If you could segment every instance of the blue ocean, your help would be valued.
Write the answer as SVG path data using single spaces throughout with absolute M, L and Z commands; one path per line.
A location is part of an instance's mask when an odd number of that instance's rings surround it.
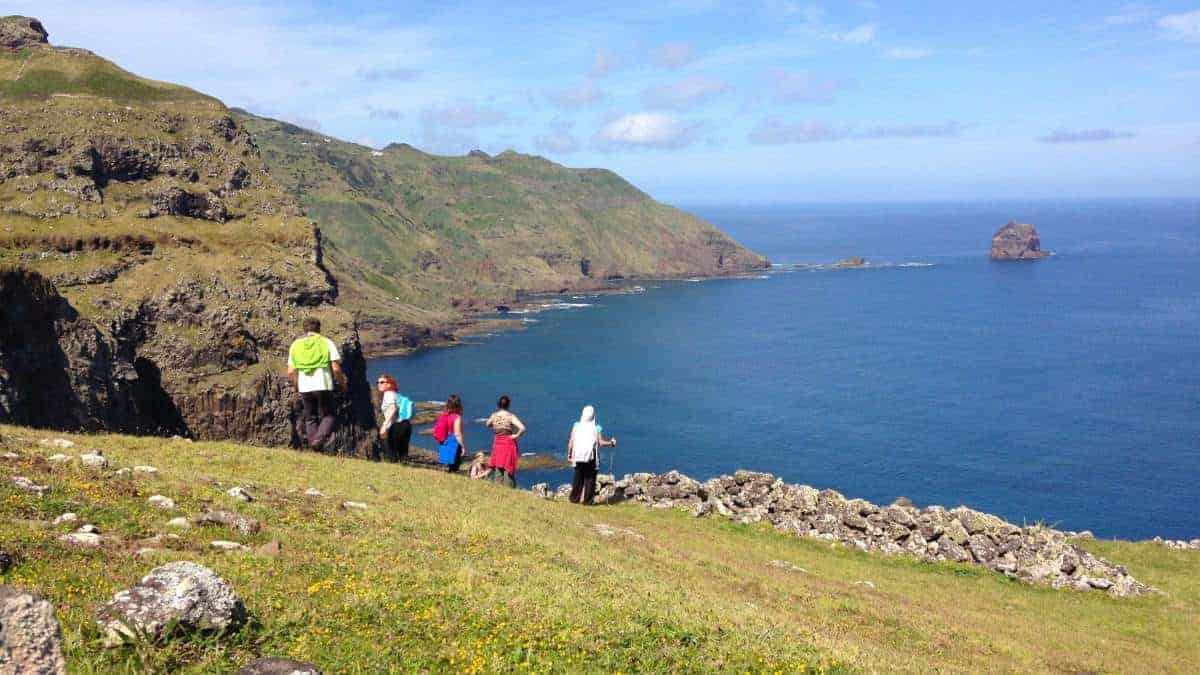
M 691 208 L 779 266 L 768 274 L 709 281 L 642 282 L 646 293 L 547 298 L 545 311 L 527 314 L 524 329 L 476 338 L 459 347 L 371 361 L 370 373 L 391 372 L 415 400 L 443 400 L 452 392 L 464 397 L 468 421 L 488 416 L 498 395 L 507 393 L 529 429 L 521 451 L 562 453 L 571 424 L 584 404 L 596 405 L 598 420 L 620 445 L 602 456 L 602 472 L 680 470 L 700 480 L 744 467 L 883 504 L 903 495 L 917 504 L 968 505 L 1020 523 L 1041 522 L 1122 539 L 1200 537 L 1200 201 L 1114 200 Z M 1035 224 L 1053 257 L 1035 262 L 992 263 L 987 255 L 993 231 L 1011 219 Z M 520 472 L 520 484 L 569 481 L 569 471 Z M 487 449 L 491 438 L 480 423 L 468 427 L 469 449 Z M 832 269 L 830 263 L 860 255 L 872 264 L 866 269 Z M 415 445 L 432 445 L 428 437 L 414 436 Z

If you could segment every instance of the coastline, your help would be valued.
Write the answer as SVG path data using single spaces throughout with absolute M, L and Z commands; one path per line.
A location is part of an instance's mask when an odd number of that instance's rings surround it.
M 765 258 L 763 266 L 717 275 L 690 274 L 682 275 L 629 277 L 602 281 L 599 285 L 585 284 L 571 286 L 552 291 L 517 292 L 511 304 L 498 303 L 496 307 L 507 306 L 508 312 L 476 310 L 466 312 L 456 320 L 442 324 L 423 326 L 412 324 L 398 324 L 390 330 L 373 330 L 377 326 L 391 325 L 387 320 L 360 320 L 360 338 L 365 356 L 369 360 L 382 358 L 403 357 L 428 349 L 450 348 L 463 344 L 462 339 L 498 332 L 525 329 L 523 318 L 552 309 L 536 301 L 576 294 L 599 296 L 649 292 L 642 284 L 661 282 L 713 281 L 726 279 L 753 278 L 779 269 Z

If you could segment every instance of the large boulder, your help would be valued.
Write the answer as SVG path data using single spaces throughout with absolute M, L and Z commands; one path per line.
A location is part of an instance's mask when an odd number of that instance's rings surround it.
M 246 622 L 247 612 L 241 600 L 225 581 L 208 568 L 190 561 L 177 561 L 155 568 L 133 587 L 117 594 L 97 611 L 97 622 L 105 637 L 105 644 L 111 646 L 119 645 L 127 639 L 144 637 L 153 640 L 165 639 L 170 631 L 191 632 L 203 631 L 224 632 L 237 630 Z
M 1 585 L 0 590 L 0 675 L 45 675 L 66 673 L 66 668 L 62 650 L 62 636 L 52 605 L 46 600 L 37 595 L 9 585 Z
M 40 21 L 34 18 L 21 16 L 6 16 L 0 18 L 0 48 L 15 50 L 41 45 L 48 44 L 48 35 Z
M 998 230 L 992 239 L 991 256 L 993 260 L 1037 259 L 1049 256 L 1050 252 L 1041 250 L 1040 237 L 1035 227 L 1030 224 L 1010 222 Z

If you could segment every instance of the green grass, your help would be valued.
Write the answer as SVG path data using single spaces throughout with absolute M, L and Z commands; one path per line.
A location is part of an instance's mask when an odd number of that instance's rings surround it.
M 52 485 L 50 496 L 38 498 L 0 484 L 0 539 L 19 561 L 2 581 L 36 589 L 57 604 L 73 672 L 168 670 L 224 672 L 260 653 L 314 661 L 328 672 L 577 672 L 1015 671 L 1188 672 L 1200 659 L 1200 570 L 1197 554 L 1144 544 L 1085 542 L 1095 552 L 1127 565 L 1136 576 L 1165 592 L 1133 600 L 1029 586 L 971 567 L 863 554 L 754 527 L 636 506 L 582 508 L 419 469 L 232 444 L 182 442 L 115 436 L 72 437 L 79 447 L 101 447 L 116 466 L 151 463 L 161 471 L 149 479 L 100 479 L 76 467 L 53 467 L 31 459 L 3 465 L 5 474 L 19 473 Z M 240 592 L 255 621 L 233 638 L 177 639 L 165 644 L 102 650 L 91 617 L 95 607 L 163 561 L 194 559 L 222 574 Z M 136 539 L 162 533 L 170 516 L 197 513 L 206 505 L 227 507 L 263 520 L 264 531 L 248 539 L 226 530 L 188 530 L 177 550 L 139 560 Z M 99 552 L 74 552 L 54 542 L 60 530 L 32 524 L 70 510 L 129 543 Z M 7 447 L 29 457 L 58 451 L 34 446 L 36 439 L 59 435 L 3 426 Z M 217 538 L 240 540 L 252 547 L 277 539 L 281 555 L 212 553 L 206 544 Z M 249 482 L 261 497 L 251 505 L 233 502 L 222 489 Z M 175 498 L 181 511 L 166 513 L 147 508 L 145 498 L 157 492 Z M 345 499 L 368 502 L 366 512 L 344 511 L 337 506 Z M 299 491 L 318 486 L 328 498 L 304 498 Z M 769 564 L 782 559 L 806 570 L 789 572 Z M 599 535 L 596 525 L 606 525 L 614 535 Z

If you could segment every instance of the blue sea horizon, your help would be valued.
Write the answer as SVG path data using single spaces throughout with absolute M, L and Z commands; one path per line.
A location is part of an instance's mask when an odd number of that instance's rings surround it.
M 646 294 L 575 297 L 533 316 L 525 329 L 471 340 L 462 346 L 370 361 L 369 372 L 395 374 L 404 392 L 416 400 L 443 400 L 450 392 L 464 396 L 467 420 L 486 417 L 499 394 L 507 393 L 530 429 L 521 450 L 561 453 L 571 424 L 584 404 L 595 404 L 599 419 L 621 445 L 602 459 L 602 470 L 623 473 L 677 469 L 701 480 L 744 467 L 883 504 L 903 495 L 917 504 L 964 504 L 1021 523 L 1036 521 L 1123 539 L 1200 537 L 1200 219 L 1200 200 L 1147 199 L 876 203 L 714 207 L 692 209 L 775 263 L 825 267 L 775 270 L 752 278 L 648 283 Z M 986 257 L 993 232 L 1009 220 L 1034 223 L 1054 257 L 1036 262 L 993 263 Z M 568 471 L 520 472 L 520 484 L 568 481 Z M 479 424 L 467 427 L 470 449 L 486 449 L 491 439 Z M 858 255 L 874 264 L 866 269 L 828 269 L 829 264 Z

